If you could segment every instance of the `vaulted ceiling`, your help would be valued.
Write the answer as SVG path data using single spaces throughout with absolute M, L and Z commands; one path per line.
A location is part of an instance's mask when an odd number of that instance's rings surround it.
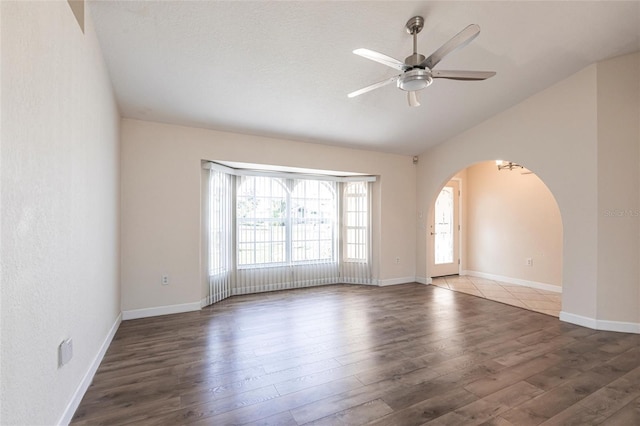
M 483 121 L 596 61 L 640 50 L 640 1 L 615 2 L 549 1 L 364 2 L 310 1 L 287 2 L 203 1 L 92 1 L 89 6 L 121 111 L 124 117 L 411 155 L 419 153 Z M 472 43 L 446 57 L 437 68 L 497 71 L 496 77 L 478 83 L 439 79 L 420 92 L 421 107 L 409 108 L 405 93 L 392 85 L 349 99 L 347 93 L 397 74 L 393 69 L 352 54 L 355 48 L 368 48 L 401 60 L 412 53 L 412 42 L 403 25 L 414 15 L 424 16 L 426 26 L 418 36 L 418 51 L 427 56 L 472 22 L 481 26 L 481 33 Z

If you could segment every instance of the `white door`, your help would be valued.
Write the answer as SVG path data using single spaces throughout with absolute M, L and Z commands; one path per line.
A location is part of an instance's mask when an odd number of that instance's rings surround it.
M 459 202 L 460 196 L 459 181 L 452 180 L 442 189 L 435 203 L 433 212 L 433 221 L 430 226 L 431 253 L 430 257 L 431 277 L 436 277 L 450 275 L 459 274 L 460 257 L 459 252 L 460 229 L 459 222 Z

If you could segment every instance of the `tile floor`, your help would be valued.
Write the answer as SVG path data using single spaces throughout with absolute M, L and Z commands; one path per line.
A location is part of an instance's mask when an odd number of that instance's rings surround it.
M 559 293 L 517 285 L 509 284 L 471 276 L 461 276 L 456 275 L 452 276 L 433 278 L 433 285 L 451 290 L 465 293 L 534 311 L 557 317 L 561 309 L 561 293 Z

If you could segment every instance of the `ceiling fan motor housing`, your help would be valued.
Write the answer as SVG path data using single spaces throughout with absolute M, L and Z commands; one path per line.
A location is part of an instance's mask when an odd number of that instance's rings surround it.
M 397 80 L 397 87 L 402 90 L 411 92 L 423 89 L 432 83 L 431 71 L 418 66 L 425 60 L 425 56 L 417 53 L 417 34 L 423 29 L 424 19 L 419 16 L 415 16 L 408 21 L 405 27 L 408 33 L 413 36 L 413 54 L 405 59 L 406 70 Z
M 405 91 L 417 91 L 423 89 L 431 84 L 433 81 L 430 70 L 426 69 L 415 68 L 404 73 L 400 77 L 397 81 L 397 87 Z

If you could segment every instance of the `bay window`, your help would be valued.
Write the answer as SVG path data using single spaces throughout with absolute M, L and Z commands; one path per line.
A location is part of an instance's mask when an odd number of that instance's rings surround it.
M 371 177 L 345 179 L 329 176 L 314 176 L 285 173 L 254 172 L 227 168 L 208 162 L 209 176 L 208 231 L 209 245 L 210 304 L 231 295 L 343 282 L 367 284 L 371 283 L 370 262 L 370 187 Z

